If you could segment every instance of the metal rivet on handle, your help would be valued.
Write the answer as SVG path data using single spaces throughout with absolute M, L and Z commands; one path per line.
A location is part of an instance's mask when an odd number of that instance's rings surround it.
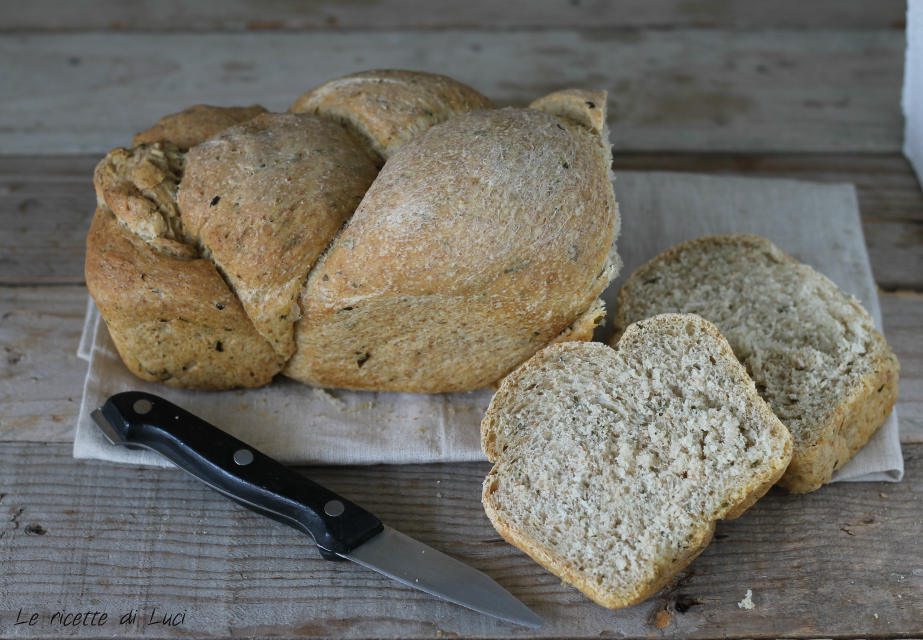
M 133 405 L 133 409 L 137 414 L 142 415 L 146 414 L 150 412 L 152 408 L 152 404 L 149 400 L 141 399 L 136 401 Z
M 235 452 L 233 458 L 236 463 L 241 466 L 250 464 L 254 459 L 253 453 L 250 450 L 242 449 Z
M 343 503 L 337 500 L 334 500 L 329 502 L 324 506 L 324 510 L 327 515 L 334 517 L 341 515 L 345 510 Z

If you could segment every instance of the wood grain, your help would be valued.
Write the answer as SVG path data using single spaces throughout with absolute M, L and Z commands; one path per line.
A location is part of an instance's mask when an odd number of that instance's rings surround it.
M 88 293 L 82 286 L 0 287 L 0 441 L 72 442 L 87 364 L 76 357 Z M 881 294 L 880 301 L 887 339 L 901 362 L 900 392 L 897 409 L 903 442 L 923 442 L 923 331 L 923 295 Z
M 85 287 L 64 286 L 39 288 L 23 287 L 0 287 L 0 441 L 72 441 L 88 364 L 77 357 L 76 351 L 80 339 L 88 294 Z
M 902 442 L 912 442 L 923 443 L 923 294 L 912 292 L 900 292 L 896 293 L 880 293 L 879 298 L 884 326 L 884 332 L 889 344 L 898 357 L 901 366 L 899 384 L 899 397 L 897 409 Z
M 602 88 L 610 93 L 609 125 L 616 151 L 900 152 L 904 124 L 899 105 L 904 49 L 904 32 L 892 29 L 798 29 L 741 31 L 708 29 L 556 30 L 525 31 L 318 31 L 307 33 L 78 33 L 0 36 L 0 82 L 6 97 L 0 110 L 0 154 L 102 152 L 129 142 L 131 134 L 149 127 L 161 117 L 200 102 L 221 105 L 261 103 L 270 110 L 284 110 L 301 93 L 332 78 L 371 67 L 420 69 L 447 74 L 480 90 L 501 105 L 523 106 L 540 96 L 567 87 Z
M 190 635 L 279 635 L 287 637 L 416 635 L 521 635 L 525 630 L 432 598 L 351 564 L 322 562 L 307 537 L 241 509 L 177 470 L 156 470 L 72 460 L 64 444 L 2 443 L 0 447 L 0 627 L 2 638 L 65 635 L 46 621 L 53 611 L 106 611 L 115 621 L 120 613 L 139 608 L 143 617 L 121 633 L 152 633 L 145 623 L 151 612 L 186 612 L 185 625 L 173 628 L 155 627 L 155 637 Z M 923 445 L 906 447 L 907 478 L 901 483 L 841 483 L 798 497 L 774 489 L 738 520 L 718 523 L 715 540 L 671 585 L 643 604 L 613 612 L 595 605 L 497 537 L 479 504 L 480 484 L 489 467 L 486 463 L 302 469 L 305 474 L 373 510 L 384 522 L 491 575 L 547 621 L 539 636 L 718 637 L 732 630 L 735 637 L 891 637 L 918 633 L 923 607 Z M 108 635 L 120 629 L 114 621 L 100 630 L 84 626 L 65 630 L 69 637 Z M 43 615 L 43 627 L 12 626 L 20 608 Z M 754 610 L 737 607 L 748 589 L 753 591 Z
M 615 154 L 614 170 L 655 170 L 771 177 L 784 177 L 823 182 L 852 182 L 856 184 L 867 245 L 876 282 L 884 290 L 923 290 L 923 193 L 909 163 L 901 155 L 803 154 Z M 72 156 L 0 156 L 0 228 L 8 232 L 0 235 L 0 285 L 84 283 L 85 237 L 95 204 L 91 173 L 100 156 L 94 155 Z
M 1 31 L 44 30 L 242 30 L 473 28 L 484 29 L 586 28 L 641 27 L 674 28 L 678 26 L 753 28 L 796 27 L 903 28 L 907 4 L 902 0 L 811 0 L 780 0 L 770 3 L 759 0 L 697 0 L 633 0 L 614 2 L 599 0 L 508 0 L 500 3 L 489 0 L 472 0 L 456 3 L 437 3 L 408 0 L 368 0 L 361 2 L 336 2 L 329 0 L 238 0 L 186 2 L 173 0 L 145 3 L 128 3 L 115 0 L 95 0 L 77 5 L 44 0 L 10 2 L 18 6 L 5 17 Z
M 615 153 L 613 165 L 616 174 L 620 171 L 670 171 L 772 178 L 785 178 L 828 183 L 851 182 L 856 186 L 863 221 L 867 223 L 881 221 L 923 223 L 923 190 L 908 160 L 900 153 L 886 154 L 770 154 L 748 153 L 733 154 L 709 153 Z M 49 172 L 58 171 L 49 164 Z

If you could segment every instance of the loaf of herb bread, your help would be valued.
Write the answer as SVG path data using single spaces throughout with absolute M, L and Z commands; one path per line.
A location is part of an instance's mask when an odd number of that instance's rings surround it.
M 614 349 L 596 342 L 550 345 L 505 379 L 491 402 L 481 428 L 482 448 L 494 466 L 484 482 L 482 499 L 487 515 L 502 537 L 604 607 L 619 608 L 635 604 L 654 594 L 708 545 L 717 520 L 737 517 L 767 491 L 783 473 L 792 455 L 791 435 L 769 408 L 717 329 L 696 315 L 660 315 L 627 327 Z
M 617 334 L 633 323 L 661 313 L 695 313 L 717 325 L 756 384 L 756 388 L 795 438 L 792 463 L 778 484 L 796 493 L 818 489 L 869 440 L 893 408 L 897 398 L 899 363 L 870 317 L 855 298 L 844 293 L 826 277 L 788 255 L 767 240 L 751 235 L 729 235 L 701 238 L 678 245 L 634 271 L 620 291 L 615 325 Z
M 492 385 L 551 341 L 587 340 L 605 312 L 598 297 L 621 265 L 613 248 L 620 222 L 611 182 L 605 92 L 571 90 L 549 95 L 525 109 L 495 109 L 485 96 L 449 78 L 420 72 L 370 71 L 334 80 L 299 97 L 286 114 L 268 113 L 261 107 L 223 108 L 200 105 L 161 120 L 154 128 L 137 135 L 134 146 L 113 151 L 96 167 L 97 213 L 87 242 L 87 283 L 124 361 L 137 376 L 177 387 L 215 389 L 266 384 L 278 371 L 315 386 L 414 392 L 464 391 Z

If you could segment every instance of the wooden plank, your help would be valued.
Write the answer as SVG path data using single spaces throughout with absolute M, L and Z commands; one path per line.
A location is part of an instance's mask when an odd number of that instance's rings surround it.
M 923 222 L 878 222 L 862 224 L 876 283 L 884 290 L 899 290 L 904 289 L 921 291 L 920 282 L 923 277 Z
M 0 282 L 27 282 L 62 283 L 83 281 L 86 236 L 95 208 L 95 196 L 92 180 L 92 167 L 89 158 L 81 158 L 67 166 L 51 171 L 29 173 L 7 160 L 0 171 L 0 228 L 4 229 L 0 237 Z M 82 171 L 74 172 L 74 166 L 83 167 Z
M 76 357 L 87 299 L 87 289 L 77 286 L 44 286 L 40 287 L 0 287 L 0 429 L 0 441 L 72 442 L 87 364 Z M 900 393 L 897 408 L 903 442 L 923 442 L 923 331 L 923 294 L 883 294 L 880 298 L 886 337 L 901 362 Z
M 706 153 L 617 153 L 614 157 L 613 168 L 616 174 L 620 171 L 670 171 L 775 178 L 784 178 L 831 183 L 852 182 L 856 187 L 863 221 L 923 222 L 923 190 L 909 162 L 902 154 L 734 154 Z
M 852 182 L 856 184 L 873 271 L 879 286 L 885 290 L 906 289 L 923 290 L 923 192 L 908 162 L 900 155 L 798 154 L 616 154 L 614 170 L 657 170 L 773 177 L 786 177 L 825 182 Z M 99 155 L 75 156 L 0 156 L 0 228 L 10 231 L 0 235 L 0 284 L 52 284 L 83 283 L 85 235 L 95 204 L 91 175 Z
M 718 523 L 714 542 L 668 587 L 643 604 L 615 612 L 598 607 L 499 538 L 484 514 L 479 499 L 482 480 L 490 465 L 483 463 L 302 469 L 307 475 L 373 510 L 387 524 L 485 571 L 546 619 L 545 628 L 535 632 L 488 618 L 407 588 L 350 563 L 330 563 L 320 560 L 309 538 L 238 507 L 177 470 L 157 470 L 71 460 L 66 444 L 2 443 L 0 452 L 0 637 L 92 637 L 117 635 L 194 636 L 366 636 L 447 635 L 713 638 L 732 632 L 741 638 L 811 637 L 907 637 L 919 632 L 923 598 L 923 501 L 923 445 L 906 447 L 906 477 L 902 483 L 842 483 L 799 497 L 774 489 L 738 520 Z M 102 627 L 63 628 L 50 625 L 50 615 L 59 610 L 107 612 L 110 621 Z M 145 625 L 155 607 L 158 615 L 186 612 L 182 626 Z M 40 614 L 33 628 L 12 625 L 20 609 Z M 119 615 L 138 609 L 138 621 L 119 627 Z M 753 610 L 737 606 L 748 590 L 752 590 Z
M 83 391 L 83 381 L 86 375 L 87 363 L 77 357 L 76 352 L 81 335 L 88 294 L 84 286 L 38 287 L 0 287 L 0 441 L 14 441 L 67 442 L 72 440 Z
M 523 28 L 702 27 L 775 28 L 784 27 L 903 28 L 907 4 L 902 0 L 811 0 L 780 0 L 770 3 L 759 0 L 697 0 L 632 0 L 616 2 L 568 0 L 509 0 L 500 3 L 489 0 L 471 0 L 461 3 L 437 3 L 414 0 L 366 0 L 362 2 L 332 2 L 328 0 L 275 0 L 271 1 L 233 0 L 188 3 L 178 0 L 127 3 L 114 0 L 96 0 L 78 5 L 47 0 L 15 1 L 16 10 L 6 9 L 2 31 L 39 30 L 123 30 L 368 29 L 459 28 L 497 29 Z
M 148 127 L 161 116 L 201 102 L 224 105 L 258 102 L 273 110 L 284 110 L 299 94 L 334 77 L 371 67 L 423 69 L 449 75 L 477 88 L 501 105 L 524 105 L 547 92 L 574 86 L 609 90 L 611 137 L 617 151 L 900 152 L 904 125 L 899 105 L 904 49 L 903 32 L 889 29 L 853 29 L 741 31 L 644 29 L 632 30 L 473 31 L 469 30 L 282 33 L 278 32 L 201 34 L 105 33 L 46 35 L 9 35 L 0 37 L 0 83 L 6 95 L 0 110 L 0 154 L 102 152 L 128 142 L 132 133 Z
M 898 357 L 901 366 L 899 384 L 898 405 L 897 409 L 902 442 L 912 442 L 923 443 L 923 294 L 914 292 L 900 292 L 896 293 L 879 293 L 879 299 L 884 325 L 884 332 L 889 344 Z

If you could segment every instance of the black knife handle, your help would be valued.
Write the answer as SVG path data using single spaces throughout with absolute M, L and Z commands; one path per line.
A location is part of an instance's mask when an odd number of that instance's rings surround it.
M 312 535 L 323 557 L 329 560 L 342 559 L 337 555 L 351 551 L 382 531 L 384 526 L 375 516 L 187 411 L 156 395 L 140 392 L 123 392 L 110 397 L 100 410 L 125 444 L 143 446 L 154 450 L 210 486 L 247 508 Z

